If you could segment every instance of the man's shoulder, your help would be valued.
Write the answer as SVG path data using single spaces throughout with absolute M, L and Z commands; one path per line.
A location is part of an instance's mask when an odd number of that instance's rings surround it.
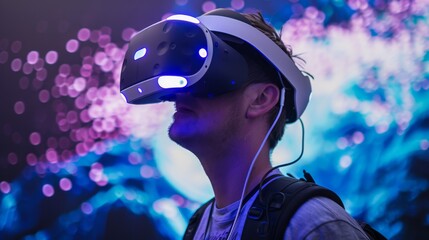
M 324 197 L 314 197 L 303 203 L 293 216 L 285 232 L 285 239 L 305 239 L 319 238 L 320 236 L 324 236 L 330 239 L 367 239 L 366 235 L 355 219 L 350 216 L 344 209 L 331 199 Z

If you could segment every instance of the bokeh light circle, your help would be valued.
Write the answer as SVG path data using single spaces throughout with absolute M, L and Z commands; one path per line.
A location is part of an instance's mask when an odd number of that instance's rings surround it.
M 36 132 L 32 132 L 29 137 L 30 143 L 33 145 L 39 145 L 41 142 L 41 137 L 40 133 Z
M 58 52 L 53 50 L 46 52 L 46 54 L 45 59 L 46 63 L 51 64 L 51 65 L 56 63 L 58 59 Z
M 44 184 L 42 187 L 42 191 L 45 196 L 48 197 L 52 197 L 55 193 L 55 191 L 52 185 L 50 184 Z
M 74 39 L 70 39 L 66 44 L 66 49 L 69 53 L 73 53 L 77 51 L 79 47 L 79 43 L 78 41 Z
M 0 182 L 0 191 L 5 194 L 7 194 L 11 191 L 11 187 L 9 183 L 5 181 L 1 181 L 3 182 Z
M 25 105 L 23 101 L 17 101 L 14 106 L 14 110 L 16 114 L 20 115 L 24 113 L 25 111 Z
M 30 51 L 27 55 L 27 62 L 30 64 L 34 64 L 38 61 L 39 57 L 39 53 L 36 51 Z

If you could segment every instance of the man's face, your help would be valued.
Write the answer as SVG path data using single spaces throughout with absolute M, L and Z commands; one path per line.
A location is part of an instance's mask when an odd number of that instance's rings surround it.
M 169 135 L 171 139 L 183 147 L 191 150 L 201 144 L 219 144 L 226 143 L 239 129 L 245 115 L 245 110 L 242 103 L 242 92 L 239 90 L 210 99 L 194 97 L 187 93 L 177 94 L 175 104 L 176 108 L 176 112 L 173 116 L 173 122 L 169 130 Z

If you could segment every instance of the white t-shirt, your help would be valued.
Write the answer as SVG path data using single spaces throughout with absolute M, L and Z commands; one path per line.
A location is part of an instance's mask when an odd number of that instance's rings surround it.
M 303 239 L 307 240 L 312 239 L 369 239 L 359 225 L 343 208 L 333 201 L 324 197 L 316 197 L 309 200 L 302 205 L 292 217 L 286 230 L 284 235 L 284 239 Z M 226 240 L 236 214 L 239 203 L 238 201 L 220 209 L 214 205 L 212 216 L 210 222 L 208 220 L 213 202 L 206 208 L 194 237 L 195 240 Z M 231 235 L 230 239 L 241 239 L 241 233 L 244 226 L 247 214 L 249 209 L 258 195 L 257 191 L 243 206 L 235 228 Z M 205 231 L 207 227 L 207 223 L 210 223 L 205 239 Z

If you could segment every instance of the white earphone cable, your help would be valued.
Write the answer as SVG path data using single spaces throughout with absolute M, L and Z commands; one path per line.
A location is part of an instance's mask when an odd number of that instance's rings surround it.
M 244 184 L 241 196 L 240 201 L 235 218 L 230 231 L 228 234 L 228 236 L 227 240 L 229 240 L 232 235 L 231 234 L 234 230 L 242 208 L 243 203 L 249 178 L 253 169 L 254 164 L 259 155 L 262 150 L 262 149 L 269 137 L 272 131 L 279 119 L 283 109 L 285 100 L 285 87 L 282 81 L 281 75 L 278 73 L 281 84 L 283 85 L 281 90 L 280 103 L 280 108 L 276 117 L 273 123 L 264 138 L 262 142 L 249 167 L 246 178 Z

